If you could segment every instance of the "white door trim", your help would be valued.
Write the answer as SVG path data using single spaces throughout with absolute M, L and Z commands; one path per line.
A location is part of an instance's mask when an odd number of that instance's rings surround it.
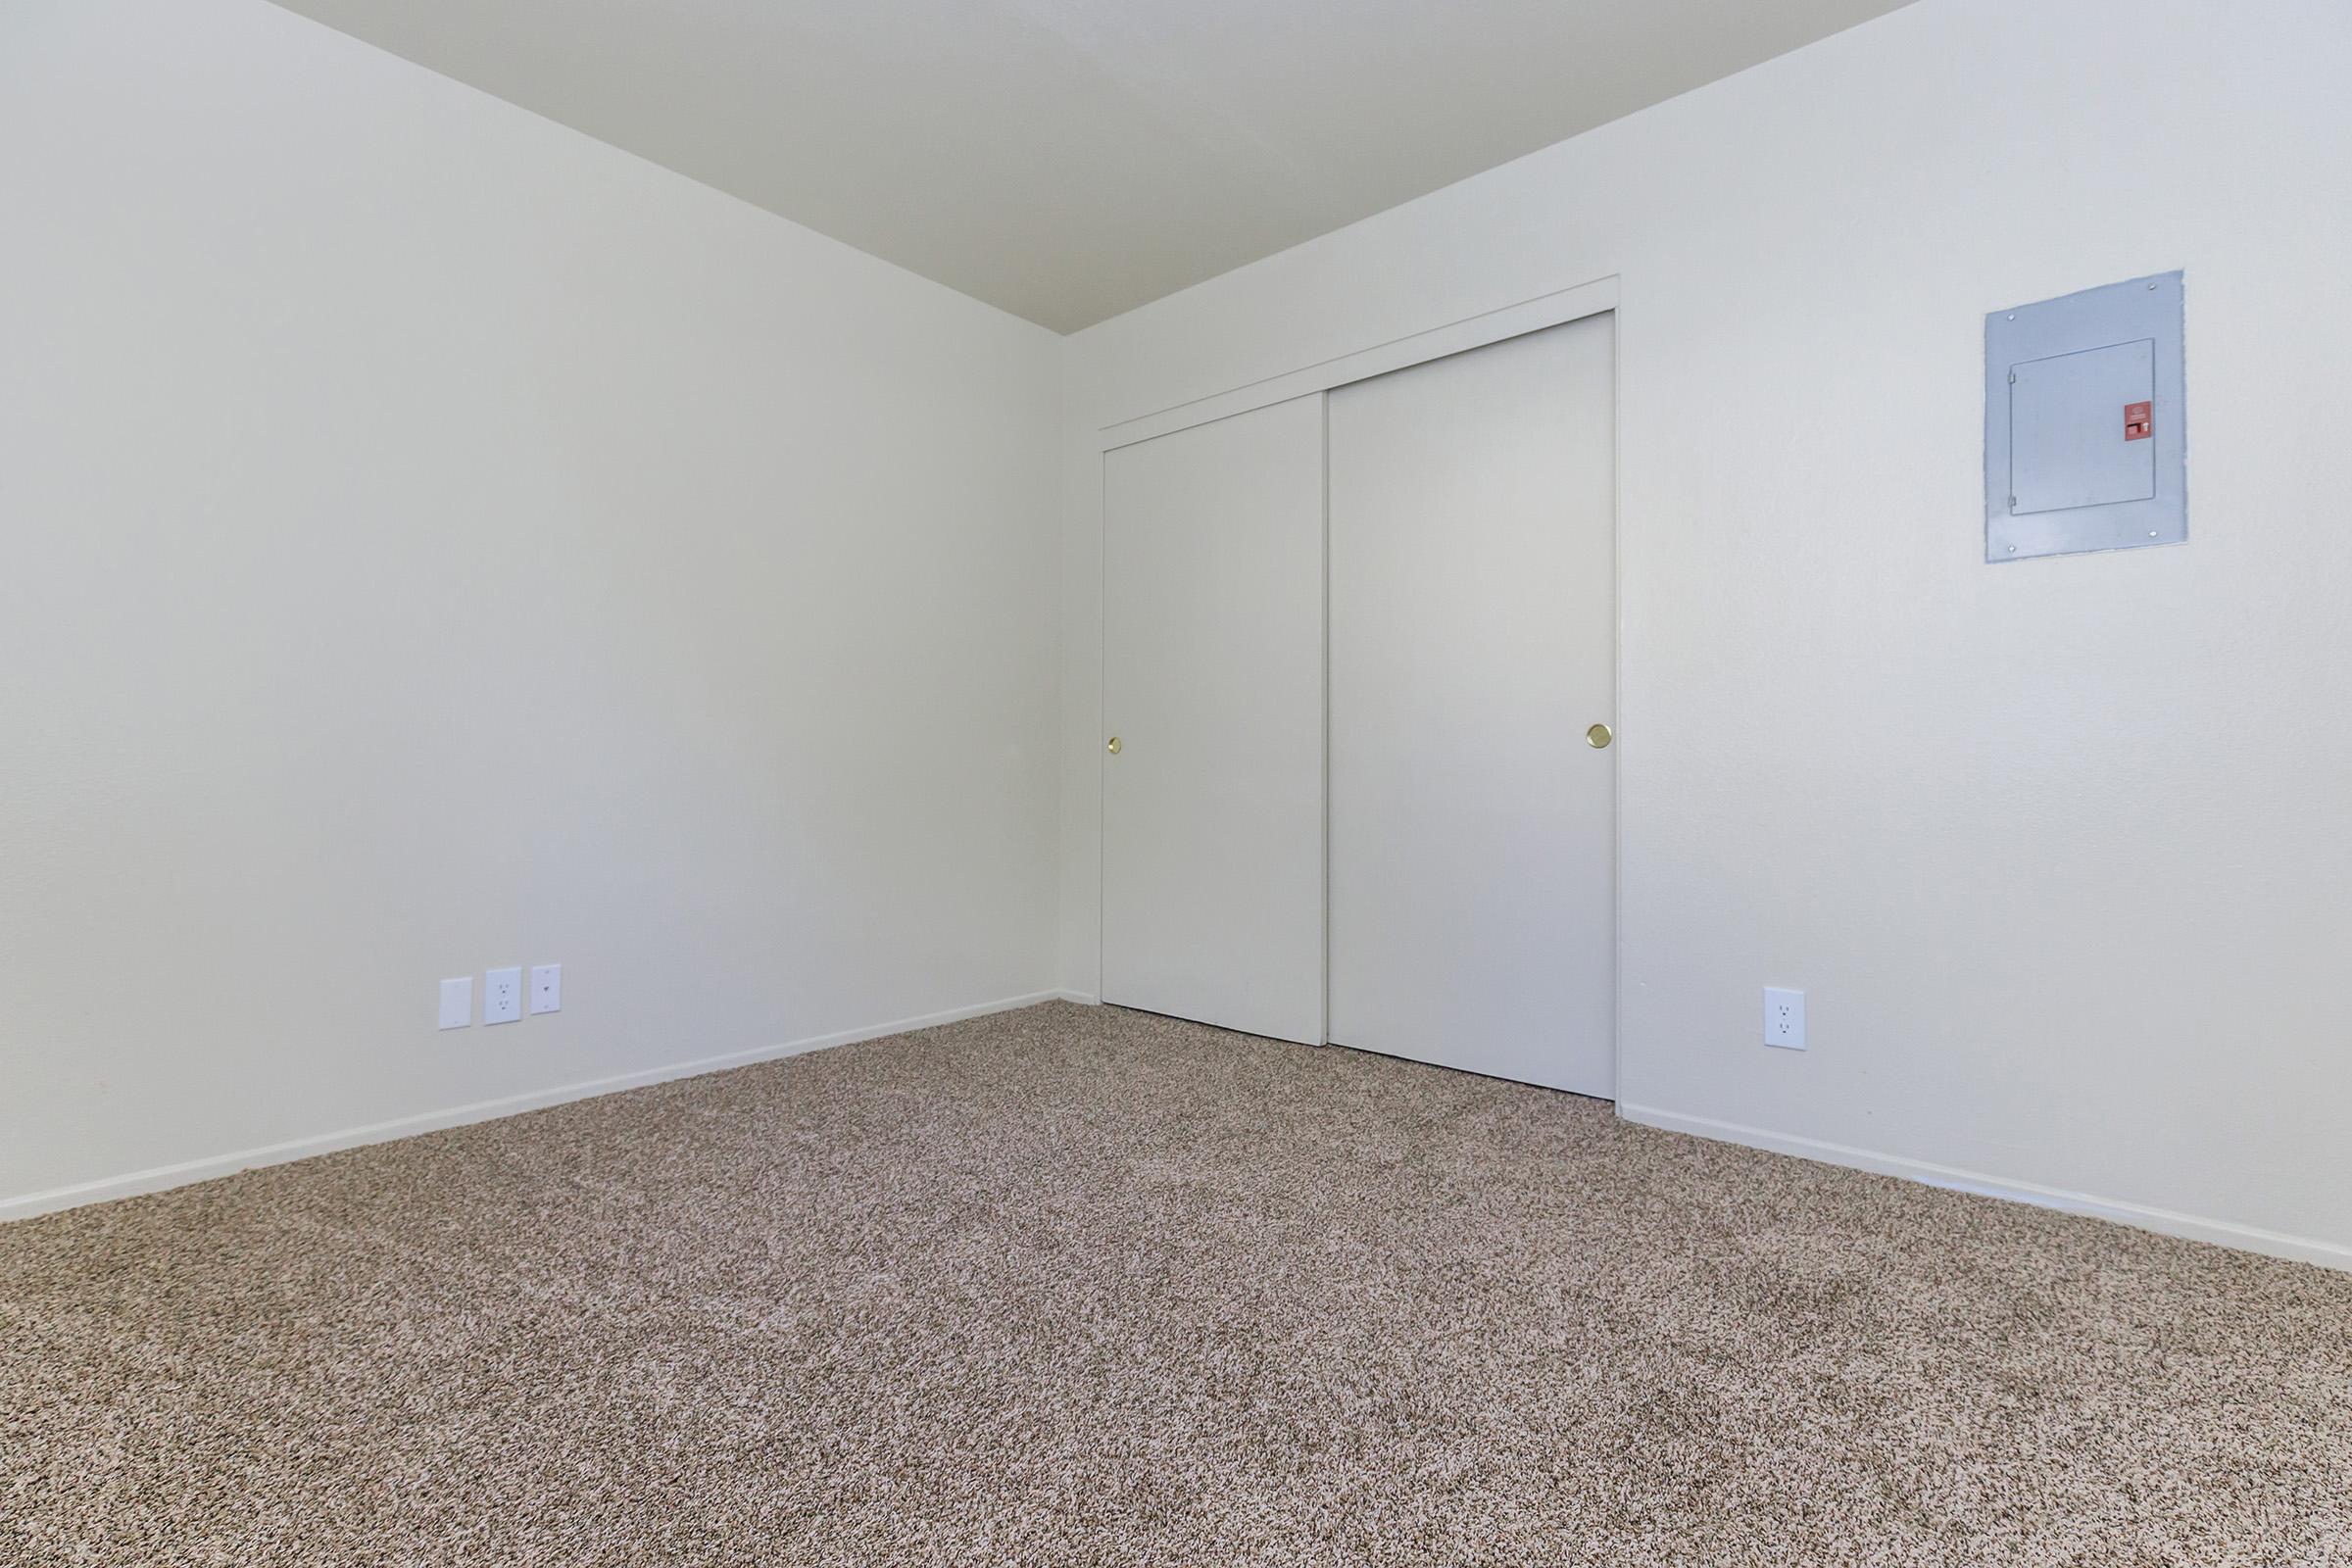
M 1097 447 L 1102 452 L 1385 373 L 1616 309 L 1620 279 L 1612 275 L 1494 310 L 1238 387 L 1102 426 L 1097 431 Z

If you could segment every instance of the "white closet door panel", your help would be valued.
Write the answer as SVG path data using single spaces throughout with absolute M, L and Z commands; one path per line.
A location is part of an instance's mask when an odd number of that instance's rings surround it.
M 1324 403 L 1320 393 L 1115 450 L 1105 456 L 1103 738 L 1118 737 L 1120 752 L 1103 756 L 1102 999 L 1287 1040 L 1321 1042 L 1324 987 Z
M 1330 1038 L 1337 1043 L 1605 1098 L 1614 1093 L 1614 754 L 1587 744 L 1588 725 L 1614 722 L 1613 329 L 1603 315 L 1336 389 L 1329 396 L 1330 551 Z

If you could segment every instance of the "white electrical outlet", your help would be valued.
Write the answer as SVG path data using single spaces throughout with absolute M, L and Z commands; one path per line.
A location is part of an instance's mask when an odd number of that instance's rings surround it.
M 443 980 L 439 983 L 439 1029 L 444 1030 L 468 1027 L 472 1020 L 472 978 L 468 976 Z
M 562 967 L 560 962 L 533 966 L 530 972 L 529 1010 L 532 1014 L 552 1013 L 561 1009 Z
M 519 966 L 490 970 L 485 976 L 485 991 L 483 1008 L 483 1021 L 486 1025 L 516 1021 L 521 1015 L 522 994 L 522 978 Z
M 1767 1046 L 1801 1051 L 1806 1049 L 1805 1001 L 1804 992 L 1767 987 L 1764 991 L 1763 1041 Z

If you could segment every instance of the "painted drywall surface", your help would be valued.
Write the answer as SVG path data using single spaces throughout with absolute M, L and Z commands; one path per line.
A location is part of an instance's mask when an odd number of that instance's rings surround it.
M 256 0 L 22 0 L 0 12 L 0 1199 L 1035 993 L 1053 969 L 1059 343 L 1053 335 Z M 438 978 L 552 959 L 566 965 L 562 1013 L 437 1034 Z
M 1594 277 L 1621 273 L 1622 783 L 1622 1096 L 1625 1103 L 2352 1247 L 2352 1035 L 2340 999 L 2352 939 L 2352 474 L 2329 424 L 2352 343 L 2340 273 L 2352 247 L 2352 11 L 2330 0 L 2164 1 L 2126 8 L 2081 0 L 1931 0 L 1073 337 L 1066 442 L 1063 977 L 1075 991 L 1095 985 L 1100 481 L 1094 428 Z M 1991 309 L 2176 267 L 2187 269 L 2191 542 L 2183 546 L 1987 567 L 1982 561 L 1982 316 Z M 1758 1044 L 1761 986 L 1808 991 L 1811 1050 L 1799 1055 Z

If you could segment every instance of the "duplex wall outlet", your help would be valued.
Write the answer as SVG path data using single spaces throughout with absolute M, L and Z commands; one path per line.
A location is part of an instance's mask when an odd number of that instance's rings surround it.
M 486 1025 L 517 1021 L 521 1015 L 522 996 L 522 976 L 519 966 L 490 970 L 485 976 L 483 1021 Z
M 1805 1001 L 1804 992 L 1767 987 L 1764 991 L 1763 1041 L 1767 1046 L 1801 1051 L 1806 1049 Z
M 534 1015 L 559 1011 L 561 1006 L 562 967 L 558 962 L 533 966 L 530 972 L 529 1010 Z
M 443 980 L 439 984 L 439 1003 L 438 1029 L 445 1030 L 468 1027 L 472 1020 L 472 980 L 470 976 Z

